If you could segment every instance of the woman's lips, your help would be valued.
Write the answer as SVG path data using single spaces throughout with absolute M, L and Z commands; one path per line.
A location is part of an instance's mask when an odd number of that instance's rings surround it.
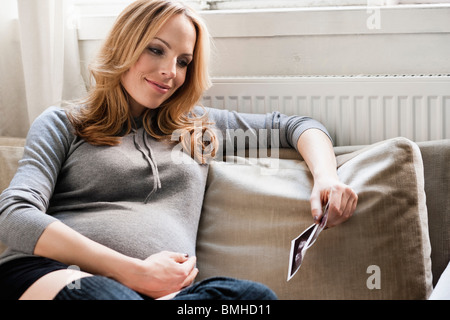
M 164 94 L 168 92 L 171 88 L 170 86 L 153 81 L 146 79 L 145 79 L 150 85 L 153 88 L 158 92 L 162 94 Z

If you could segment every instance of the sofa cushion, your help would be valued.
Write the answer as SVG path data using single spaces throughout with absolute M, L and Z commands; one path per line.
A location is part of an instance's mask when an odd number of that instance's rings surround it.
M 245 159 L 237 157 L 229 157 L 223 162 L 211 163 L 198 237 L 197 250 L 199 273 L 198 280 L 218 275 L 249 279 L 264 283 L 274 290 L 280 299 L 426 299 L 432 291 L 431 263 L 424 189 L 424 181 L 421 154 L 416 144 L 402 138 L 397 138 L 359 149 L 353 152 L 337 156 L 339 179 L 353 187 L 359 197 L 358 206 L 353 217 L 343 224 L 323 231 L 314 245 L 309 249 L 297 274 L 287 283 L 288 265 L 290 242 L 312 223 L 309 200 L 312 183 L 312 177 L 305 163 L 298 159 Z

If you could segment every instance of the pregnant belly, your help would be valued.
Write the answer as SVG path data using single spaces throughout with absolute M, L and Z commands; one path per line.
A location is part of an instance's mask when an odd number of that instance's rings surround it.
M 195 244 L 200 212 L 186 212 L 187 208 L 172 208 L 168 206 L 147 205 L 140 203 L 96 203 L 94 207 L 86 205 L 82 210 L 65 210 L 53 215 L 69 226 L 92 240 L 104 245 L 123 254 L 137 258 L 144 259 L 153 254 L 164 250 L 185 253 L 195 256 Z

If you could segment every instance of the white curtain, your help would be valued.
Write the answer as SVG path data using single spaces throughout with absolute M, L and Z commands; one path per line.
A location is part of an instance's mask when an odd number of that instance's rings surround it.
M 80 97 L 85 94 L 85 87 L 81 76 L 75 20 L 73 14 L 72 0 L 2 0 L 2 6 L 6 9 L 0 15 L 0 27 L 1 33 L 0 44 L 2 49 L 0 55 L 0 136 L 14 136 L 23 137 L 36 117 L 51 105 L 60 105 L 62 101 Z

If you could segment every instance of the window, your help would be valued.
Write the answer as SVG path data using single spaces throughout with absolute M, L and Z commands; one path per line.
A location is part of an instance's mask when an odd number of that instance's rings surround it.
M 360 6 L 372 6 L 418 4 L 435 4 L 450 3 L 450 0 L 275 0 L 186 0 L 182 0 L 197 10 L 224 10 L 247 9 L 293 8 L 318 7 Z M 134 0 L 74 0 L 77 10 L 83 14 L 116 14 L 122 10 L 125 6 Z
M 450 3 L 450 0 L 279 0 L 275 1 L 261 0 L 213 0 L 209 1 L 199 0 L 186 0 L 186 2 L 203 10 L 241 9 L 254 9 L 277 8 L 291 8 L 314 7 L 326 7 L 349 6 L 374 6 L 387 5 L 410 4 L 429 4 Z
M 346 6 L 325 6 L 325 0 L 316 0 L 313 5 L 324 4 L 319 8 L 312 7 L 287 9 L 283 8 L 254 10 L 250 8 L 205 10 L 201 13 L 214 40 L 214 62 L 211 67 L 211 76 L 216 77 L 254 76 L 339 75 L 370 74 L 391 74 L 448 73 L 449 67 L 448 59 L 449 53 L 450 22 L 448 18 L 450 11 L 450 1 L 446 4 L 423 4 L 417 5 L 409 3 L 396 6 L 389 6 L 385 8 L 369 8 L 371 2 L 367 5 L 355 5 L 355 0 L 328 0 L 329 2 L 346 4 Z M 109 31 L 118 13 L 133 0 L 74 0 L 80 5 L 81 15 L 73 14 L 78 23 L 77 33 L 83 70 L 94 55 L 101 42 Z M 225 0 L 220 5 L 228 3 L 262 3 L 267 2 L 262 0 Z M 309 0 L 278 0 L 269 2 L 274 3 L 313 3 Z M 185 0 L 196 5 L 200 6 L 200 0 Z M 384 3 L 388 0 L 376 0 Z M 273 63 L 275 55 L 277 63 Z

